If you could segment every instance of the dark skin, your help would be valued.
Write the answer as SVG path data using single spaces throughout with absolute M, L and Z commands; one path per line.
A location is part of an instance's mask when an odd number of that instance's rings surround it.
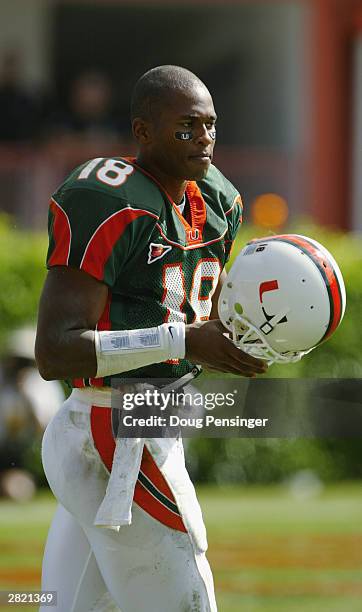
M 151 119 L 147 121 L 139 118 L 133 120 L 133 133 L 139 144 L 139 154 L 137 160 L 139 164 L 150 172 L 162 185 L 176 203 L 180 203 L 185 191 L 187 180 L 200 180 L 205 176 L 212 160 L 215 141 L 211 137 L 208 131 L 215 128 L 216 115 L 211 96 L 205 87 L 198 85 L 192 90 L 168 97 L 168 105 L 151 109 Z M 188 141 L 180 141 L 175 138 L 175 133 L 192 131 L 194 138 Z
M 36 346 L 36 357 L 40 373 L 47 380 L 71 378 L 87 378 L 96 376 L 97 364 L 94 343 L 94 329 L 104 310 L 108 295 L 108 287 L 84 272 L 70 267 L 53 267 L 48 273 L 40 300 Z M 173 96 L 170 104 L 159 110 L 157 117 L 147 120 L 138 118 L 133 120 L 133 132 L 139 146 L 138 163 L 159 181 L 175 202 L 180 202 L 185 191 L 187 180 L 199 180 L 205 176 L 211 162 L 214 142 L 208 131 L 214 128 L 216 117 L 211 97 L 207 89 L 197 83 L 192 89 Z M 223 271 L 212 301 L 211 320 L 186 325 L 186 358 L 211 370 L 251 377 L 266 372 L 267 366 L 265 362 L 252 357 L 234 346 L 224 335 L 225 329 L 217 317 L 217 301 L 225 275 Z M 192 141 L 180 141 L 175 138 L 175 131 L 192 131 L 194 135 Z

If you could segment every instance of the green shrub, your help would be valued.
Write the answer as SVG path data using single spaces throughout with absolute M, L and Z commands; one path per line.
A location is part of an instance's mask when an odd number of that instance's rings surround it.
M 3 352 L 7 333 L 13 329 L 31 322 L 35 322 L 39 298 L 46 271 L 45 266 L 45 257 L 47 245 L 47 238 L 45 233 L 35 233 L 18 230 L 12 226 L 9 218 L 1 215 L 0 220 L 0 277 L 2 290 L 0 294 L 0 342 L 1 352 Z

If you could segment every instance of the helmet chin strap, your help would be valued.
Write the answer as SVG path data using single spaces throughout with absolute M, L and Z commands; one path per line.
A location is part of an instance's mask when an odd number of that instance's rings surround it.
M 288 310 L 283 310 L 272 318 L 270 321 L 266 321 L 259 329 L 245 318 L 240 315 L 236 314 L 231 324 L 232 330 L 233 342 L 243 351 L 257 358 L 265 360 L 270 364 L 275 363 L 291 363 L 299 361 L 305 354 L 309 353 L 312 349 L 305 351 L 288 351 L 280 353 L 271 347 L 265 336 L 272 331 L 277 323 L 287 314 Z M 267 323 L 270 327 L 269 331 L 265 332 L 262 329 Z

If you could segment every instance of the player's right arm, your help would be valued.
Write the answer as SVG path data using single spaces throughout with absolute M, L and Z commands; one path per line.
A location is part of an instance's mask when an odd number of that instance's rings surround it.
M 40 375 L 47 380 L 94 377 L 97 370 L 97 364 L 94 339 L 94 330 L 104 310 L 108 296 L 108 287 L 88 274 L 76 268 L 57 266 L 49 270 L 40 299 L 35 353 Z
M 96 376 L 98 366 L 95 348 L 95 327 L 106 305 L 108 294 L 108 287 L 83 271 L 68 267 L 58 266 L 49 270 L 40 300 L 36 346 L 36 357 L 40 373 L 46 380 L 74 378 L 92 378 Z M 237 349 L 223 334 L 224 328 L 218 319 L 186 326 L 186 359 L 210 369 L 246 376 L 265 372 L 265 362 L 261 362 Z

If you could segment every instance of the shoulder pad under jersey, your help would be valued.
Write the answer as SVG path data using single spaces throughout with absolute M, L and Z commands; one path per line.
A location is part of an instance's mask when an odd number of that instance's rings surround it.
M 99 157 L 88 161 L 73 170 L 54 195 L 55 198 L 58 193 L 63 193 L 69 190 L 78 189 L 95 191 L 117 199 L 120 203 L 137 208 L 141 208 L 159 216 L 164 204 L 164 196 L 155 182 L 134 165 L 126 158 L 103 158 Z

